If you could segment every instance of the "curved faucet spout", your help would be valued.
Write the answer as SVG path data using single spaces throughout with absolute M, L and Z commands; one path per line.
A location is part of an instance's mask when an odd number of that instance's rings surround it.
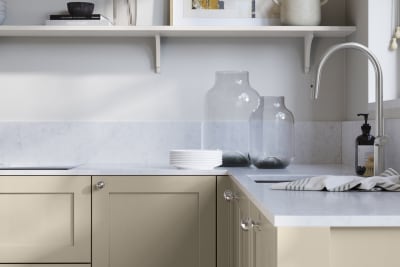
M 314 94 L 315 99 L 317 99 L 319 95 L 319 91 L 320 85 L 321 75 L 323 67 L 330 56 L 337 51 L 343 49 L 355 49 L 362 52 L 363 54 L 367 55 L 369 60 L 372 64 L 374 68 L 375 72 L 376 86 L 375 94 L 376 108 L 376 114 L 375 118 L 376 122 L 376 135 L 374 147 L 374 175 L 378 175 L 384 171 L 384 155 L 383 146 L 385 142 L 384 134 L 383 103 L 383 78 L 382 69 L 380 64 L 376 56 L 372 52 L 372 51 L 365 46 L 361 44 L 352 42 L 335 45 L 328 49 L 322 57 L 318 66 L 317 70 L 315 83 Z

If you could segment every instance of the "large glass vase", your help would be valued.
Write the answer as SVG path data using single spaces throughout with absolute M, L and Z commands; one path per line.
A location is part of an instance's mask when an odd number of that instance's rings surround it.
M 258 108 L 260 101 L 258 92 L 249 85 L 249 73 L 246 71 L 217 71 L 216 78 L 214 86 L 207 92 L 205 102 L 205 118 L 203 123 L 202 142 L 203 149 L 219 149 L 223 151 L 223 166 L 232 167 L 250 166 L 249 151 L 249 121 L 251 113 Z

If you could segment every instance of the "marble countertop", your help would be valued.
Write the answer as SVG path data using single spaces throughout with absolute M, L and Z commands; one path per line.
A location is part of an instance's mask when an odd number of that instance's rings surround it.
M 300 165 L 296 166 L 292 166 L 285 170 L 256 171 L 250 172 L 240 169 L 230 169 L 229 173 L 238 186 L 245 192 L 250 199 L 274 226 L 281 227 L 400 227 L 400 193 L 396 192 L 360 192 L 356 191 L 348 192 L 302 191 L 271 190 L 270 188 L 272 182 L 276 182 L 284 180 L 300 178 L 307 176 L 330 174 L 333 175 L 354 175 L 353 168 L 341 165 Z M 261 183 L 255 183 L 254 177 L 263 178 L 258 180 L 273 181 L 271 182 Z
M 342 165 L 292 165 L 283 170 L 261 170 L 254 168 L 220 168 L 205 171 L 191 170 L 180 170 L 167 166 L 154 166 L 150 167 L 127 164 L 110 165 L 103 164 L 83 165 L 67 170 L 0 170 L 0 175 L 113 175 L 230 175 L 235 183 L 243 190 L 274 226 L 281 227 L 389 227 L 400 227 L 400 193 L 386 192 L 359 192 L 283 191 L 270 189 L 271 183 L 301 178 L 307 176 L 311 176 L 327 174 L 334 175 L 353 175 L 353 168 Z M 255 180 L 264 182 L 256 184 Z

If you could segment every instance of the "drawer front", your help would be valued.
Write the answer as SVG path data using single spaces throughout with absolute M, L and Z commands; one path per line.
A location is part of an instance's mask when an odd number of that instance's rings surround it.
M 90 263 L 91 259 L 91 180 L 91 176 L 0 176 L 0 212 L 1 216 L 0 225 L 0 263 Z

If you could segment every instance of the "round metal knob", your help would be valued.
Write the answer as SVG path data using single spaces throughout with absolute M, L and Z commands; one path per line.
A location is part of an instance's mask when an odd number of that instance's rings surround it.
M 100 181 L 95 184 L 96 189 L 98 189 L 99 190 L 104 188 L 105 186 L 105 182 L 104 181 Z
M 253 223 L 251 219 L 249 218 L 245 218 L 240 221 L 240 226 L 243 231 L 248 231 L 253 227 Z
M 224 191 L 223 195 L 225 200 L 229 202 L 235 199 L 237 199 L 237 196 L 230 190 L 228 189 Z
M 261 224 L 260 222 L 252 221 L 252 227 L 253 229 L 258 231 L 262 231 Z

